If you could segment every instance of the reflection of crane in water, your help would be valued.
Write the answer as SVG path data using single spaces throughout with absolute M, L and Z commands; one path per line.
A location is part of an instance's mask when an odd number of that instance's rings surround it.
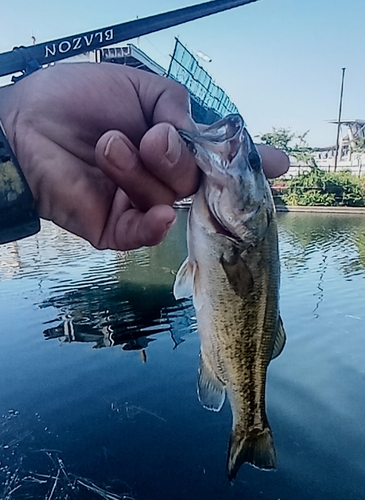
M 132 338 L 123 337 L 123 339 L 119 339 L 115 337 L 115 333 L 111 325 L 103 326 L 96 332 L 81 331 L 76 323 L 76 329 L 72 316 L 68 314 L 62 318 L 64 324 L 61 324 L 57 327 L 45 330 L 44 333 L 46 339 L 57 338 L 63 343 L 80 342 L 94 342 L 96 348 L 117 346 L 115 345 L 121 345 L 123 350 L 129 351 L 140 350 L 141 354 L 141 359 L 143 363 L 147 363 L 147 358 L 146 349 L 149 343 L 157 339 L 142 336 L 136 337 L 134 334 Z
M 324 278 L 327 268 L 327 264 L 326 263 L 328 256 L 325 251 L 323 254 L 323 259 L 320 265 L 322 268 L 322 270 L 320 274 L 318 283 L 317 288 L 318 288 L 318 292 L 314 293 L 313 295 L 318 297 L 318 299 L 315 307 L 313 310 L 313 315 L 314 313 L 316 319 L 319 318 L 319 314 L 315 311 L 318 311 L 319 307 L 323 300 L 324 296 L 324 292 L 323 288 Z
M 60 297 L 54 297 L 42 303 L 41 307 L 53 307 L 60 310 L 60 314 L 50 322 L 58 324 L 44 330 L 44 335 L 47 340 L 58 338 L 62 343 L 81 342 L 89 342 L 94 344 L 94 348 L 112 347 L 120 345 L 124 351 L 140 350 L 143 363 L 147 361 L 146 350 L 149 344 L 155 340 L 155 335 L 161 333 L 169 333 L 175 349 L 184 340 L 182 336 L 191 332 L 191 304 L 188 300 L 183 304 L 176 304 L 169 285 L 161 285 L 149 287 L 131 283 L 122 286 L 118 283 L 114 284 L 84 287 L 67 293 Z

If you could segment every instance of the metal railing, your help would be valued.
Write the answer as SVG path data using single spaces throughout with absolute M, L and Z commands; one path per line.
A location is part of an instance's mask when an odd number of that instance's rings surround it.
M 215 84 L 212 78 L 207 72 L 199 63 L 192 53 L 177 39 L 176 40 L 174 51 L 171 60 L 167 76 L 173 79 L 184 85 L 195 100 L 203 107 L 214 110 L 218 115 L 222 116 L 232 113 L 237 113 L 238 109 L 228 96 L 219 86 Z

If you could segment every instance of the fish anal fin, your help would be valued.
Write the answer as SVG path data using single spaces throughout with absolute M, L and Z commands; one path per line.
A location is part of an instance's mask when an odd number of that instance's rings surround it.
M 237 295 L 243 298 L 245 297 L 252 291 L 254 282 L 252 274 L 250 270 L 246 264 L 239 255 L 238 257 L 229 261 L 225 260 L 223 255 L 220 260 L 222 266 L 230 284 Z
M 239 431 L 233 430 L 230 438 L 227 463 L 227 473 L 229 481 L 232 481 L 236 476 L 240 468 L 244 463 L 248 463 L 258 468 L 266 470 L 275 469 L 277 463 L 275 450 L 271 430 L 268 426 L 262 430 L 258 430 L 252 431 L 248 434 L 241 435 Z
M 271 359 L 274 359 L 280 355 L 284 348 L 286 341 L 286 335 L 281 317 L 279 315 L 278 321 L 278 325 L 276 334 L 274 342 L 273 350 L 272 354 Z
M 198 398 L 203 407 L 211 411 L 219 412 L 224 404 L 225 398 L 225 389 L 223 383 L 218 378 L 201 353 L 200 354 L 200 359 L 198 375 L 197 390 Z

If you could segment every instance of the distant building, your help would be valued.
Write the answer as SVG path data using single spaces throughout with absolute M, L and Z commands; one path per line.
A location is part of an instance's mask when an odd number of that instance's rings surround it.
M 167 72 L 165 69 L 150 58 L 141 50 L 133 44 L 127 44 L 126 46 L 112 47 L 105 48 L 98 51 L 100 55 L 100 61 L 122 64 L 139 69 L 154 73 L 160 76 L 167 76 Z
M 357 140 L 365 138 L 365 120 L 355 119 L 357 120 L 340 120 L 341 131 L 340 136 L 337 163 L 337 170 L 338 172 L 347 170 L 358 176 L 365 174 L 365 152 L 358 149 Z M 314 152 L 314 159 L 319 168 L 328 171 L 334 171 L 335 165 L 336 145 L 326 147 L 316 148 Z M 305 164 L 298 162 L 295 158 L 291 158 L 291 163 L 289 171 L 289 175 L 295 175 L 309 169 Z M 329 122 L 338 126 L 338 121 L 334 120 Z

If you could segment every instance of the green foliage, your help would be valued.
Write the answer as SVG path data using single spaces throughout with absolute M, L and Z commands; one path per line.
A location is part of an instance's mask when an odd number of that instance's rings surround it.
M 282 150 L 288 154 L 294 157 L 299 161 L 308 166 L 315 168 L 316 164 L 313 155 L 313 148 L 309 147 L 306 137 L 309 131 L 307 131 L 302 134 L 298 134 L 292 133 L 290 129 L 282 128 L 273 128 L 272 132 L 261 135 L 260 140 L 264 143 L 275 147 Z M 295 140 L 294 144 L 291 143 Z
M 280 200 L 289 205 L 312 205 L 335 206 L 365 206 L 365 197 L 364 180 L 355 177 L 349 172 L 332 173 L 323 171 L 318 168 L 313 155 L 314 150 L 308 144 L 306 138 L 308 131 L 301 134 L 292 133 L 290 129 L 280 128 L 273 128 L 271 132 L 261 135 L 260 140 L 264 143 L 281 149 L 298 160 L 302 164 L 304 164 L 311 168 L 311 171 L 299 175 L 286 182 L 285 194 L 281 194 L 283 188 L 281 185 L 275 194 L 276 201 Z M 356 140 L 353 151 L 360 153 L 365 153 L 365 138 L 361 138 Z M 276 181 L 274 185 L 278 185 Z
M 327 193 L 321 193 L 317 191 L 311 190 L 301 194 L 293 193 L 286 195 L 283 197 L 287 205 L 296 206 L 331 206 L 335 205 L 335 198 L 333 194 Z
M 259 139 L 265 144 L 267 144 L 282 150 L 286 152 L 287 154 L 291 154 L 292 149 L 289 144 L 295 136 L 292 132 L 291 134 L 290 129 L 280 128 L 273 128 L 272 132 L 267 133 L 262 135 Z
M 287 181 L 287 189 L 282 198 L 287 205 L 304 205 L 343 206 L 365 206 L 365 190 L 361 180 L 355 177 L 349 172 L 342 172 L 338 173 L 326 172 L 314 167 L 310 172 L 303 173 Z

